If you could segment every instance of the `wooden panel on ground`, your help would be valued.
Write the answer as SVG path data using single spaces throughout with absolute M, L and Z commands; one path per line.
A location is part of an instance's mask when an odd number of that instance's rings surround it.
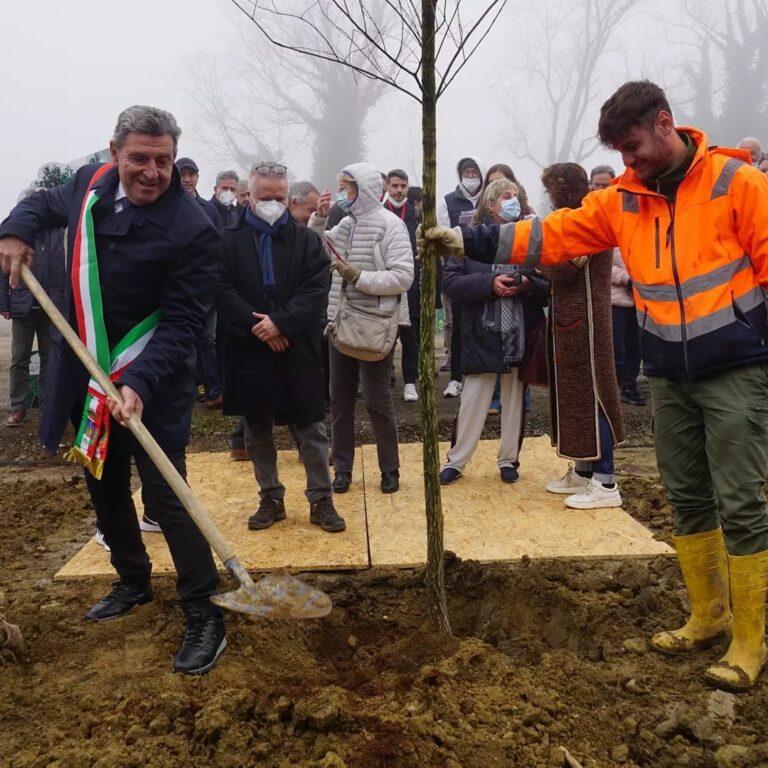
M 654 540 L 650 532 L 621 509 L 573 510 L 564 507 L 563 496 L 548 493 L 543 489 L 547 480 L 561 477 L 567 469 L 567 462 L 557 457 L 548 437 L 525 439 L 520 459 L 520 480 L 514 484 L 501 483 L 496 461 L 498 441 L 482 441 L 464 475 L 456 484 L 442 488 L 446 549 L 455 552 L 460 558 L 481 561 L 515 561 L 526 555 L 532 558 L 605 558 L 658 555 L 673 552 L 666 544 Z M 426 530 L 423 493 L 422 445 L 407 444 L 400 447 L 401 469 L 401 489 L 397 494 L 383 495 L 378 487 L 375 446 L 363 446 L 363 460 L 366 467 L 366 500 L 372 565 L 378 566 L 412 566 L 424 563 L 426 556 Z M 450 445 L 441 443 L 440 456 L 445 457 Z
M 348 494 L 336 496 L 334 500 L 339 512 L 346 520 L 347 530 L 341 533 L 330 534 L 309 523 L 309 506 L 304 494 L 306 483 L 303 465 L 299 462 L 296 451 L 279 451 L 280 480 L 285 484 L 287 519 L 264 531 L 249 531 L 246 525 L 248 517 L 255 512 L 258 505 L 258 488 L 250 462 L 232 462 L 227 453 L 204 453 L 187 455 L 189 484 L 224 535 L 233 545 L 242 562 L 250 571 L 265 571 L 286 567 L 297 570 L 339 570 L 367 568 L 369 564 L 362 471 L 362 456 L 358 449 L 353 483 Z M 56 574 L 57 580 L 98 576 L 115 576 L 106 551 L 94 541 L 90 542 Z M 144 533 L 144 540 L 152 560 L 154 573 L 174 572 L 174 568 L 163 535 L 154 533 Z M 141 516 L 140 491 L 134 497 Z

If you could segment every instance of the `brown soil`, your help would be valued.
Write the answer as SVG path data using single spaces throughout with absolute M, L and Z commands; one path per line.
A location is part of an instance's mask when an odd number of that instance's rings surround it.
M 215 672 L 198 680 L 171 674 L 170 663 L 181 636 L 182 624 L 171 578 L 156 578 L 156 601 L 117 622 L 87 625 L 81 615 L 104 591 L 105 583 L 54 583 L 51 576 L 92 534 L 92 517 L 83 483 L 75 470 L 43 455 L 34 443 L 34 417 L 19 430 L 5 430 L 0 451 L 0 613 L 22 628 L 31 652 L 24 664 L 0 663 L 0 766 L 14 768 L 249 766 L 335 768 L 490 768 L 494 766 L 566 766 L 563 747 L 584 766 L 677 766 L 737 768 L 768 765 L 768 695 L 764 684 L 739 697 L 707 690 L 700 680 L 705 666 L 725 650 L 722 645 L 690 658 L 670 660 L 648 652 L 645 639 L 656 629 L 683 622 L 685 599 L 674 560 L 524 562 L 514 567 L 490 567 L 446 557 L 453 639 L 437 635 L 429 622 L 420 572 L 375 570 L 353 575 L 306 576 L 331 594 L 335 608 L 329 618 L 301 623 L 265 623 L 234 615 L 229 618 L 229 646 Z M 671 515 L 647 449 L 635 447 L 621 451 L 621 487 L 628 511 L 665 540 L 671 534 Z M 199 410 L 192 449 L 226 449 L 230 421 Z M 647 408 L 629 412 L 631 445 L 649 443 Z M 402 438 L 419 439 L 414 406 L 398 402 Z M 546 427 L 543 393 L 537 393 L 528 430 L 539 433 Z M 441 431 L 448 438 L 455 401 L 441 401 Z

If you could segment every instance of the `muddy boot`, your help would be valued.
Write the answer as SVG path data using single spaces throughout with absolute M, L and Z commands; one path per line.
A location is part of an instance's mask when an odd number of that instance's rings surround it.
M 765 644 L 765 621 L 766 575 L 768 571 L 768 550 L 751 555 L 743 556 L 728 556 L 733 617 L 733 631 L 731 643 L 724 657 L 705 672 L 705 680 L 715 687 L 734 692 L 739 692 L 750 688 L 757 680 L 768 656 Z
M 651 639 L 651 647 L 658 652 L 671 655 L 685 654 L 709 646 L 729 629 L 731 621 L 728 586 L 728 566 L 722 530 L 718 528 L 707 532 L 674 537 L 673 541 L 691 605 L 691 615 L 687 623 L 680 629 L 657 633 Z

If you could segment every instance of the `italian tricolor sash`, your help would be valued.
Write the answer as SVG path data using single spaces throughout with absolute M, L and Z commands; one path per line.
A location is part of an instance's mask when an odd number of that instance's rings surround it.
M 108 373 L 112 381 L 118 380 L 127 367 L 141 354 L 154 333 L 160 319 L 160 311 L 151 314 L 132 329 L 110 350 L 104 320 L 92 210 L 100 196 L 94 186 L 113 165 L 104 165 L 95 172 L 82 203 L 74 244 L 71 276 L 79 337 L 102 369 Z M 90 379 L 81 421 L 73 447 L 65 457 L 83 464 L 95 478 L 100 480 L 109 445 L 110 416 L 106 403 L 107 395 L 95 380 Z

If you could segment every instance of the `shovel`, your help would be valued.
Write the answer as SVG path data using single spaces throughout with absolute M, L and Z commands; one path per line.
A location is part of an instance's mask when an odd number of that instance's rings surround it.
M 205 509 L 139 418 L 134 416 L 127 421 L 127 426 L 170 486 L 213 549 L 240 586 L 236 590 L 212 596 L 210 601 L 223 608 L 264 618 L 277 619 L 315 618 L 325 616 L 331 611 L 332 605 L 329 596 L 288 574 L 271 574 L 254 583 L 230 545 L 218 530 Z M 122 398 L 107 374 L 103 371 L 67 321 L 53 303 L 28 267 L 21 264 L 21 277 L 34 297 L 92 377 L 101 387 L 107 395 L 122 403 Z

